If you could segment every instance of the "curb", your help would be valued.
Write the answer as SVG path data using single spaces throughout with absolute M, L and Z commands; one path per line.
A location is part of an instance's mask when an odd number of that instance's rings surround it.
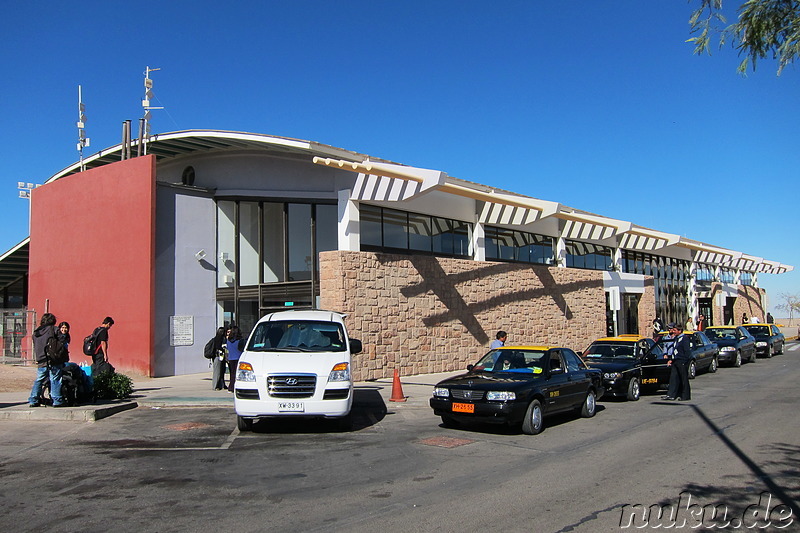
M 75 421 L 79 422 L 96 421 L 130 409 L 138 407 L 137 402 L 126 402 L 122 403 L 98 407 L 71 407 L 57 408 L 43 407 L 31 408 L 25 405 L 0 410 L 0 420 L 54 421 Z

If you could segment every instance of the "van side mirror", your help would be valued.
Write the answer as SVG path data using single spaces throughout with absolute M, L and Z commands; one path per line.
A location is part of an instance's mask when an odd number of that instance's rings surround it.
M 362 352 L 363 348 L 362 342 L 360 340 L 356 339 L 349 339 L 350 349 L 350 353 L 352 354 L 356 354 Z
M 466 368 L 468 372 L 469 371 L 472 371 L 474 367 L 474 365 L 470 364 L 468 364 Z

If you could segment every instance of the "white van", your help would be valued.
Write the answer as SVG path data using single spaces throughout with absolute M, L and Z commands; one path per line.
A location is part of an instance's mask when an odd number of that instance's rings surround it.
M 349 338 L 343 320 L 345 315 L 336 312 L 317 310 L 292 310 L 272 313 L 261 318 L 253 330 L 238 364 L 235 386 L 234 402 L 239 431 L 251 430 L 254 420 L 270 417 L 309 417 L 338 418 L 345 428 L 349 425 L 353 394 L 351 367 L 351 355 L 362 351 L 362 342 Z

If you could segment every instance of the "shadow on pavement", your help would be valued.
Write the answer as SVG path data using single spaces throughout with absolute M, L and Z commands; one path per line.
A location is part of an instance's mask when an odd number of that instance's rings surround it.
M 354 388 L 351 415 L 352 427 L 341 427 L 341 421 L 336 419 L 290 418 L 274 418 L 262 419 L 253 425 L 252 430 L 255 433 L 300 434 L 309 434 L 358 431 L 368 428 L 380 422 L 387 415 L 387 407 L 380 393 L 381 387 L 359 386 Z

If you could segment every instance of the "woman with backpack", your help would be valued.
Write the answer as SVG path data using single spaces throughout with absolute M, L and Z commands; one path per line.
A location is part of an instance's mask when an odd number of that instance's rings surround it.
M 226 361 L 225 357 L 226 331 L 224 327 L 219 327 L 216 332 L 216 336 L 212 339 L 213 353 L 211 361 L 212 367 L 212 389 L 218 391 L 226 388 L 224 380 Z

